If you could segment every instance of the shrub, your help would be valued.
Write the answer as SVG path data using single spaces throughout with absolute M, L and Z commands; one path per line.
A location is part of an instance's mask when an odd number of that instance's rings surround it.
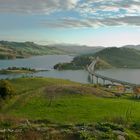
M 15 90 L 13 86 L 9 81 L 5 80 L 1 80 L 0 83 L 0 98 L 5 99 L 8 97 L 11 97 L 13 94 L 14 96 Z
M 139 122 L 135 122 L 132 126 L 132 129 L 136 131 L 140 131 L 140 123 Z
M 111 130 L 115 130 L 124 131 L 124 128 L 120 125 L 112 123 L 106 122 L 104 123 L 98 123 L 95 127 L 96 129 L 104 132 L 109 132 Z
M 90 132 L 86 131 L 81 131 L 80 130 L 79 135 L 80 140 L 95 140 L 95 138 Z
M 98 123 L 95 127 L 97 130 L 105 132 L 109 132 L 111 130 L 110 127 L 107 126 L 103 123 Z
M 106 123 L 101 124 L 105 126 L 106 126 L 112 129 L 113 130 L 117 130 L 124 131 L 124 130 L 123 126 L 118 124 L 106 122 Z
M 113 135 L 110 133 L 105 132 L 100 134 L 100 139 L 103 140 L 109 140 L 113 139 Z
M 11 122 L 7 120 L 8 121 L 0 121 L 0 128 L 9 128 L 13 125 L 12 124 Z

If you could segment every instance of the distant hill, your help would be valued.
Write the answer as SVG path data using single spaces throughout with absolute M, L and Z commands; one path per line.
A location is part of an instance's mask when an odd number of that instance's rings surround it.
M 85 45 L 81 45 L 69 44 L 54 44 L 56 45 L 51 45 L 51 47 L 55 47 L 60 50 L 67 52 L 69 52 L 71 54 L 87 54 L 92 53 L 92 54 L 97 52 L 103 49 L 105 49 L 101 46 L 96 46 L 90 47 Z
M 74 55 L 84 54 L 92 51 L 92 53 L 94 53 L 102 49 L 101 47 L 97 48 L 98 47 L 92 47 L 73 45 L 64 44 L 48 45 L 39 45 L 32 42 L 16 42 L 0 41 L 0 59 L 7 59 L 18 58 L 22 58 L 34 55 L 39 55 L 56 54 L 76 54 Z
M 91 63 L 98 55 L 100 59 L 100 60 L 97 65 L 97 68 L 109 68 L 113 67 L 122 68 L 140 68 L 140 51 L 134 49 L 124 48 L 119 48 L 113 47 L 111 48 L 106 48 L 94 54 L 82 55 L 74 58 L 74 59 L 71 63 L 59 64 L 58 64 L 54 67 L 57 69 L 81 69 L 85 67 Z
M 125 45 L 127 46 L 123 46 L 123 48 L 129 48 L 133 49 L 140 50 L 140 45 Z

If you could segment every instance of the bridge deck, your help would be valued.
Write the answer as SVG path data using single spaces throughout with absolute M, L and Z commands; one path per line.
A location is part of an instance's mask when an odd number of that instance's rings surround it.
M 119 80 L 111 78 L 98 74 L 94 72 L 89 68 L 87 68 L 87 69 L 90 74 L 102 79 L 107 80 L 112 82 L 117 83 L 124 85 L 132 86 L 132 87 L 136 86 L 140 86 L 140 85 L 132 83 L 131 83 L 124 81 Z

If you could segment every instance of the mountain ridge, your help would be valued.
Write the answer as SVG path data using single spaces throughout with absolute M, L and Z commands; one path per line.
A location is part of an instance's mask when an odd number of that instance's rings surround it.
M 100 51 L 102 48 L 103 47 L 98 47 L 94 48 L 86 46 L 80 45 L 69 45 L 65 44 L 61 45 L 56 44 L 48 45 L 39 45 L 33 42 L 28 42 L 30 41 L 24 42 L 14 42 L 4 41 L 0 41 L 0 59 L 6 59 L 19 58 L 23 58 L 28 57 L 34 55 L 43 55 L 64 54 L 72 54 L 76 55 L 85 54 L 91 52 L 91 51 L 94 52 Z
M 125 48 L 129 48 L 133 49 L 140 50 L 140 44 L 136 45 L 128 45 L 122 46 Z

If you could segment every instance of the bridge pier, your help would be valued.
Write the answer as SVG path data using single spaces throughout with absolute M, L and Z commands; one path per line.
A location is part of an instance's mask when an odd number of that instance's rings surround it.
M 110 81 L 113 86 L 114 84 L 114 82 L 112 81 Z
M 99 80 L 98 82 L 99 78 L 103 80 L 103 82 L 104 86 L 106 81 L 107 81 L 111 82 L 112 86 L 115 82 L 116 83 L 123 85 L 125 86 L 123 87 L 127 86 L 134 87 L 140 87 L 140 85 L 135 84 L 124 81 L 119 80 L 115 79 L 100 75 L 100 74 L 95 73 L 95 68 L 96 64 L 99 60 L 98 56 L 87 68 L 87 69 L 89 73 L 92 77 L 91 76 L 92 83 L 94 83 L 94 79 L 95 79 L 97 84 L 99 84 Z
M 105 79 L 101 79 L 103 80 L 103 87 L 105 84 Z
M 100 78 L 96 77 L 96 83 L 99 84 L 99 79 Z
M 92 73 L 91 77 L 91 81 L 93 85 L 94 83 L 94 75 Z

